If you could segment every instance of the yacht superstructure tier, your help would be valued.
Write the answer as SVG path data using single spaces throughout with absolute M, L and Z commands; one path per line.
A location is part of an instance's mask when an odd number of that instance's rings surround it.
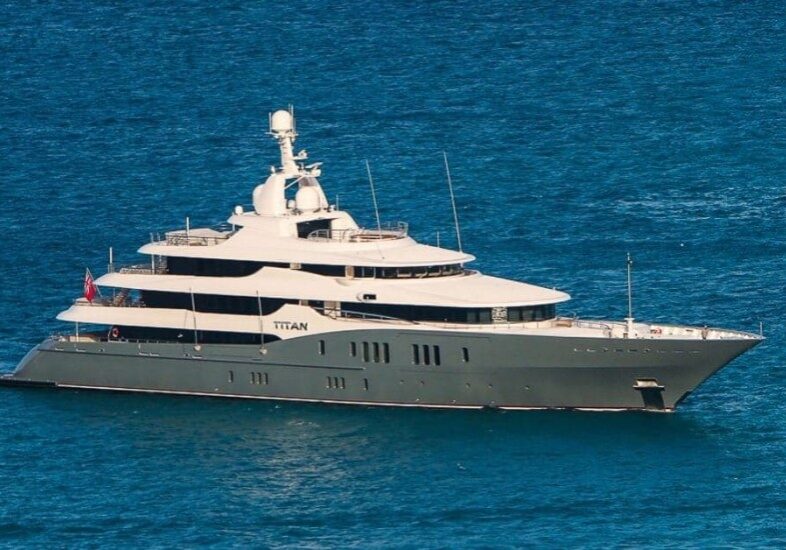
M 113 266 L 94 282 L 107 296 L 79 298 L 57 318 L 75 325 L 74 334 L 50 337 L 30 351 L 13 373 L 0 379 L 7 384 L 374 405 L 520 409 L 545 408 L 670 410 L 710 375 L 761 340 L 759 335 L 726 329 L 641 323 L 594 321 L 558 317 L 556 307 L 571 298 L 565 292 L 483 274 L 466 267 L 476 258 L 463 252 L 417 243 L 403 221 L 362 229 L 348 213 L 329 203 L 319 181 L 322 163 L 307 164 L 307 151 L 293 152 L 297 136 L 292 110 L 279 110 L 270 116 L 270 133 L 280 147 L 280 163 L 252 193 L 253 209 L 236 206 L 223 227 L 181 229 L 154 236 L 138 251 L 149 259 L 135 266 Z

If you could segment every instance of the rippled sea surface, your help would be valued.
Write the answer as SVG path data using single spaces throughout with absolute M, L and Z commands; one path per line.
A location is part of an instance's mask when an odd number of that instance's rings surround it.
M 635 317 L 764 331 L 768 340 L 708 381 L 673 415 L 550 412 L 510 413 L 389 410 L 68 391 L 0 390 L 0 544 L 15 546 L 497 547 L 786 546 L 786 352 L 783 314 L 786 240 L 786 13 L 781 2 L 489 2 L 262 2 L 6 3 L 0 11 L 0 371 L 10 371 L 32 345 L 63 327 L 54 316 L 79 294 L 85 266 L 101 274 L 111 245 L 119 262 L 132 262 L 151 232 L 223 221 L 277 161 L 277 146 L 267 135 L 267 111 L 295 104 L 301 145 L 324 164 L 323 186 L 364 223 L 374 223 L 363 159 L 371 161 L 383 220 L 406 219 L 419 240 L 455 245 L 441 152 L 449 155 L 466 248 L 480 270 L 567 290 L 574 298 L 561 312 L 586 317 L 622 318 L 625 313 L 625 252 L 635 255 Z

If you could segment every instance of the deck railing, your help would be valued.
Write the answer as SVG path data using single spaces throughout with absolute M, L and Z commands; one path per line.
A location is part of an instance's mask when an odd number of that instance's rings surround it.
M 332 241 L 345 242 L 369 242 L 383 240 L 390 240 L 403 238 L 408 235 L 408 224 L 405 222 L 382 224 L 381 228 L 375 228 L 369 229 L 363 228 L 357 229 L 353 228 L 349 229 L 319 229 L 311 232 L 307 237 L 307 240 L 328 242 Z
M 152 264 L 134 264 L 121 266 L 116 270 L 120 273 L 129 274 L 167 274 L 167 267 L 165 263 L 160 264 L 156 264 L 154 268 Z
M 173 246 L 213 246 L 224 242 L 236 233 L 236 229 L 232 225 L 226 224 L 220 224 L 207 228 L 180 229 L 165 232 L 163 235 L 159 233 L 151 233 L 150 238 L 151 243 Z

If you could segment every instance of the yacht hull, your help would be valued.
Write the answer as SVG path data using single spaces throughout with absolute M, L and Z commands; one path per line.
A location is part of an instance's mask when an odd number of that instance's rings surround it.
M 719 340 L 630 339 L 471 334 L 392 330 L 365 330 L 297 337 L 260 346 L 147 342 L 46 340 L 29 352 L 11 375 L 0 378 L 0 384 L 49 386 L 56 387 L 367 405 L 448 408 L 638 410 L 671 411 L 706 378 L 761 340 L 755 338 Z M 429 346 L 429 364 L 425 364 L 424 349 Z

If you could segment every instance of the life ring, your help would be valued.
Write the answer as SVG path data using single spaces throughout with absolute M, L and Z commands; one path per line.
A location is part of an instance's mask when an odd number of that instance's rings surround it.
M 111 336 L 116 339 L 119 337 L 120 333 L 118 328 L 117 327 L 113 327 L 111 331 Z
M 660 328 L 653 328 L 649 331 L 653 334 L 662 334 L 662 329 Z

